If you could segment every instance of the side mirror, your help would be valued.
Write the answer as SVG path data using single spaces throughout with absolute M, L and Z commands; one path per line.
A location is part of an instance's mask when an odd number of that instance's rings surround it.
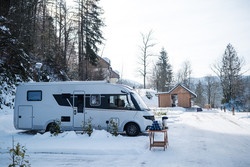
M 163 116 L 162 119 L 163 122 L 165 120 L 169 118 L 167 116 Z

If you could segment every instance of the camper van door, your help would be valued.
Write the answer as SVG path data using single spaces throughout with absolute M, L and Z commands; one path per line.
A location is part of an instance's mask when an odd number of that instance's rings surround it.
M 74 91 L 73 94 L 73 124 L 74 128 L 78 128 L 83 127 L 83 126 L 85 122 L 85 92 L 83 91 Z
M 33 121 L 33 107 L 30 105 L 22 105 L 18 106 L 18 128 L 23 129 L 32 129 Z

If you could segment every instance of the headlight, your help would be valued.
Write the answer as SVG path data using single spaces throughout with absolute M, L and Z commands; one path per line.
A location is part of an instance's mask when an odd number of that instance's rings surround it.
M 154 121 L 155 119 L 155 117 L 153 116 L 143 116 L 144 118 L 150 120 Z

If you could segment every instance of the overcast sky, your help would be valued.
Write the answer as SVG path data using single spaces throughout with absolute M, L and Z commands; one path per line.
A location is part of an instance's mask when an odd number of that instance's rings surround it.
M 250 69 L 250 0 L 156 0 L 101 0 L 100 3 L 105 12 L 104 16 L 106 27 L 102 30 L 106 39 L 105 44 L 101 49 L 103 49 L 103 57 L 107 57 L 111 60 L 111 64 L 114 70 L 118 70 L 124 79 L 131 79 L 142 83 L 143 78 L 138 76 L 137 70 L 138 66 L 138 57 L 141 53 L 139 48 L 142 44 L 141 32 L 145 34 L 152 30 L 154 41 L 157 45 L 149 51 L 153 54 L 158 55 L 163 46 L 167 52 L 175 73 L 182 67 L 181 64 L 186 60 L 190 61 L 192 68 L 192 77 L 201 77 L 210 74 L 214 75 L 211 69 L 211 65 L 219 61 L 228 43 L 232 44 L 240 57 L 244 57 L 245 61 L 245 69 Z M 152 62 L 156 62 L 159 57 L 152 57 L 147 61 Z M 250 70 L 245 74 L 250 75 Z

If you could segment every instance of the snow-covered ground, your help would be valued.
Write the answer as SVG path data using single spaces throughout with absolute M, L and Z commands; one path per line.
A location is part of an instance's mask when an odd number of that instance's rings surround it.
M 170 167 L 185 166 L 191 167 L 200 166 L 219 167 L 223 166 L 232 167 L 250 167 L 250 116 L 245 113 L 238 113 L 234 116 L 230 113 L 225 113 L 218 110 L 214 110 L 199 112 L 185 112 L 179 108 L 176 110 L 165 109 L 169 118 L 168 122 L 169 130 L 169 145 L 165 152 L 162 148 L 153 148 L 150 152 L 149 147 L 149 139 L 147 134 L 143 134 L 137 137 L 129 137 L 120 135 L 115 137 L 104 131 L 95 130 L 91 137 L 73 132 L 65 132 L 56 137 L 51 137 L 50 133 L 40 134 L 30 134 L 23 131 L 18 131 L 13 128 L 13 116 L 11 111 L 7 112 L 0 111 L 0 166 L 7 166 L 11 163 L 8 151 L 11 146 L 13 136 L 16 143 L 18 142 L 27 148 L 28 159 L 32 166 L 38 167 L 51 166 L 120 166 L 145 166 L 149 167 L 154 166 L 166 166 Z M 159 138 L 163 136 L 156 136 Z

